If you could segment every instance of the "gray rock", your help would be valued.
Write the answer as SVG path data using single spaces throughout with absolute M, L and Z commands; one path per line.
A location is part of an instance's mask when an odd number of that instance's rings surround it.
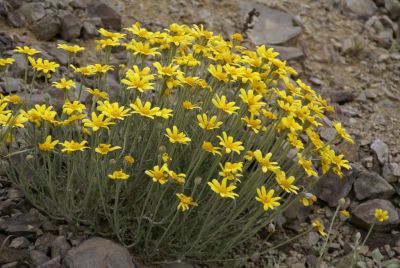
M 36 250 L 31 250 L 29 253 L 32 264 L 36 266 L 36 267 L 45 263 L 49 261 L 50 259 L 46 254 L 40 251 Z
M 18 262 L 10 262 L 12 263 L 8 263 L 1 266 L 1 268 L 18 268 L 19 264 Z
M 342 105 L 346 103 L 354 101 L 355 97 L 353 93 L 353 92 L 344 89 L 341 89 L 337 90 L 329 90 L 328 95 L 328 96 L 331 100 L 331 101 L 339 104 Z
M 0 201 L 0 216 L 6 215 L 10 213 L 16 206 L 16 204 L 11 200 L 3 200 L 5 201 Z
M 56 61 L 63 65 L 66 65 L 68 61 L 67 54 L 65 51 L 57 48 L 53 45 L 46 47 L 46 51 L 50 54 L 49 55 L 53 56 Z
M 44 233 L 44 234 L 37 238 L 35 242 L 35 249 L 44 252 L 48 252 L 53 243 L 54 239 L 55 241 L 55 237 L 53 234 L 49 233 Z
M 252 28 L 248 33 L 248 38 L 255 44 L 259 45 L 264 44 L 269 44 L 276 45 L 284 43 L 293 38 L 297 36 L 301 33 L 301 27 L 294 26 L 294 20 L 292 16 L 282 11 L 270 8 L 265 5 L 258 3 L 255 4 L 251 2 L 244 1 L 240 1 L 240 6 L 243 13 L 248 14 L 252 9 L 256 9 L 259 14 L 259 16 L 255 18 L 253 30 Z
M 306 57 L 305 56 L 302 49 L 295 47 L 274 46 L 273 46 L 274 50 L 280 53 L 280 54 L 281 55 L 277 56 L 283 60 L 302 60 Z
M 104 25 L 105 27 L 109 27 L 114 29 L 116 30 L 120 30 L 122 22 L 121 15 L 116 11 L 108 4 L 104 1 L 94 0 L 92 0 L 90 4 L 88 6 L 88 11 L 90 16 L 95 17 L 99 17 Z
M 339 200 L 347 196 L 351 190 L 355 179 L 359 172 L 358 168 L 354 167 L 354 168 L 344 174 L 343 178 L 339 178 L 339 177 L 333 174 L 328 174 L 320 179 L 313 190 L 313 193 L 320 199 L 328 203 L 332 207 L 337 206 Z
M 22 248 L 26 248 L 30 245 L 30 241 L 24 237 L 18 237 L 14 239 L 11 242 L 9 247 L 12 248 L 20 249 Z
M 51 253 L 51 255 L 53 258 L 57 256 L 65 256 L 66 253 L 71 247 L 65 236 L 59 236 L 55 238 L 52 244 Z
M 3 246 L 1 250 L 0 259 L 0 263 L 8 263 L 25 260 L 29 257 L 28 252 L 26 249 L 16 249 Z
M 7 13 L 7 19 L 11 26 L 18 28 L 25 26 L 26 22 L 25 18 L 20 12 L 16 11 L 12 11 Z
M 2 230 L 6 233 L 10 235 L 14 235 L 21 236 L 33 234 L 37 233 L 42 222 L 42 220 L 38 213 L 32 212 L 25 214 L 21 214 L 10 217 L 11 218 L 0 219 L 0 230 Z
M 92 23 L 88 21 L 86 21 L 83 23 L 82 30 L 82 35 L 84 39 L 89 39 L 97 36 L 98 34 L 98 32 L 96 26 Z
M 378 197 L 382 199 L 387 199 L 391 197 L 395 192 L 394 187 L 390 185 L 387 181 L 378 174 L 374 172 L 363 171 L 359 175 L 354 183 L 354 189 L 356 194 L 356 198 L 359 200 L 369 199 Z
M 79 17 L 76 16 L 72 13 L 68 13 L 66 14 L 65 14 L 60 17 L 61 23 L 61 33 L 60 31 L 61 37 L 65 40 L 69 40 L 80 37 L 82 25 Z
M 38 2 L 33 2 L 29 3 L 25 3 L 19 8 L 19 12 L 24 16 L 28 23 L 32 23 L 37 21 L 40 20 L 45 17 L 46 13 L 45 9 L 43 4 Z
M 389 161 L 389 149 L 386 143 L 379 139 L 376 139 L 370 146 L 371 148 L 375 153 L 377 157 L 379 162 L 383 165 Z
M 25 86 L 23 80 L 19 78 L 7 77 L 7 80 L 4 76 L 3 78 L 3 82 L 0 82 L 0 87 L 2 92 L 5 93 L 10 91 L 13 93 L 18 93 L 22 92 Z
M 68 268 L 88 268 L 92 267 L 103 268 L 134 268 L 135 266 L 129 253 L 128 250 L 117 244 L 109 240 L 104 239 L 99 237 L 95 237 L 87 240 L 77 247 L 69 250 L 64 260 L 64 265 Z
M 58 256 L 54 258 L 36 267 L 37 268 L 62 268 L 60 261 L 61 263 L 61 258 L 62 257 Z
M 9 70 L 16 76 L 19 77 L 23 77 L 25 70 L 26 62 L 26 58 L 25 56 L 21 54 L 16 53 L 11 56 L 15 59 L 15 62 L 11 65 Z
M 376 223 L 374 229 L 379 230 L 388 230 L 393 227 L 399 224 L 399 215 L 396 209 L 390 201 L 381 199 L 373 199 L 360 204 L 353 209 L 350 210 L 351 216 L 351 222 L 364 229 L 368 229 L 372 223 Z M 380 209 L 387 210 L 389 215 L 389 220 L 382 222 L 377 222 L 374 216 L 375 209 Z
M 41 40 L 48 41 L 52 39 L 59 33 L 61 26 L 61 22 L 59 18 L 54 14 L 49 14 L 45 16 L 45 17 L 38 21 L 33 24 L 31 29 L 37 38 Z
M 356 15 L 361 18 L 366 18 L 370 16 L 377 10 L 377 6 L 375 4 L 372 0 L 344 0 L 343 5 L 344 10 L 352 13 Z
M 397 182 L 397 181 L 400 176 L 400 166 L 396 163 L 387 163 L 383 166 L 382 171 L 382 177 L 387 181 L 391 183 L 393 182 Z
M 390 18 L 391 18 L 395 20 L 399 18 L 400 16 L 400 1 L 398 0 L 385 0 L 385 7 L 388 11 Z

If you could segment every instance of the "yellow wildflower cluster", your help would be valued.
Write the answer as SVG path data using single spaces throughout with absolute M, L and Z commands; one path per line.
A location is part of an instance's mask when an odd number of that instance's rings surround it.
M 28 71 L 35 76 L 42 74 L 52 83 L 48 90 L 61 90 L 65 93 L 63 107 L 54 107 L 48 104 L 25 105 L 18 96 L 2 96 L 0 104 L 0 125 L 24 138 L 24 151 L 34 156 L 34 161 L 28 165 L 41 177 L 23 184 L 23 191 L 31 191 L 30 196 L 40 195 L 38 203 L 55 215 L 91 224 L 106 222 L 121 241 L 143 246 L 145 252 L 153 246 L 167 255 L 172 247 L 180 256 L 197 254 L 204 257 L 209 244 L 227 242 L 232 247 L 270 222 L 276 214 L 271 212 L 298 198 L 306 206 L 316 202 L 316 197 L 306 193 L 307 185 L 298 183 L 305 177 L 317 178 L 330 170 L 342 177 L 343 169 L 351 168 L 343 155 L 334 151 L 334 144 L 341 139 L 354 142 L 339 122 L 332 122 L 337 134 L 332 141 L 323 141 L 318 132 L 319 126 L 326 126 L 325 113 L 334 111 L 321 96 L 300 80 L 292 81 L 297 72 L 277 57 L 279 53 L 262 45 L 253 51 L 241 46 L 242 36 L 234 33 L 229 41 L 201 27 L 173 24 L 163 32 L 151 32 L 137 23 L 120 33 L 99 29 L 101 39 L 96 41 L 99 61 L 85 66 L 67 65 L 68 74 L 51 78 L 61 64 L 34 56 L 40 52 L 30 47 L 17 47 L 15 51 L 26 55 L 31 66 Z M 72 64 L 72 55 L 85 52 L 84 47 L 59 43 L 58 48 L 66 52 Z M 112 50 L 115 46 L 126 51 L 127 61 L 115 66 Z M 119 88 L 111 87 L 107 75 L 119 76 Z M 13 59 L 3 59 L 0 64 L 13 64 Z M 82 99 L 84 89 L 88 94 L 86 99 Z

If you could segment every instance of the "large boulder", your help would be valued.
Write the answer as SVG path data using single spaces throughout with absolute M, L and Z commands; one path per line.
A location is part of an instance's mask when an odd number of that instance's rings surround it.
M 359 175 L 354 184 L 354 188 L 356 195 L 356 199 L 361 200 L 375 198 L 387 199 L 391 197 L 395 192 L 394 187 L 390 185 L 387 181 L 378 174 L 374 172 L 364 171 L 359 174 Z
M 108 28 L 112 28 L 116 30 L 120 30 L 121 29 L 122 21 L 121 15 L 115 10 L 107 3 L 104 1 L 94 0 L 89 4 L 88 9 L 89 15 L 93 17 L 97 17 L 100 18 L 104 26 Z
M 353 14 L 361 18 L 367 18 L 373 14 L 377 9 L 377 7 L 373 0 L 344 0 L 343 3 L 343 8 L 344 10 Z
M 136 267 L 133 262 L 132 258 L 129 253 L 128 250 L 117 244 L 109 240 L 98 237 L 94 237 L 84 242 L 77 247 L 73 248 L 69 250 L 64 260 L 65 267 L 72 268 L 90 268 L 94 267 L 99 268 L 132 268 Z
M 59 18 L 54 14 L 49 14 L 44 17 L 38 21 L 34 23 L 33 24 L 31 28 L 32 31 L 37 38 L 41 40 L 48 41 L 54 38 L 59 32 L 61 28 L 61 22 Z

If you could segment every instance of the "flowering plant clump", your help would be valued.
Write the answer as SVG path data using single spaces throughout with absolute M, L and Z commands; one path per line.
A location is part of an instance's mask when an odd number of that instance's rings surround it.
M 100 29 L 101 39 L 97 40 L 98 62 L 85 66 L 72 65 L 77 54 L 85 52 L 80 46 L 58 45 L 67 53 L 70 64 L 60 75 L 60 64 L 38 57 L 40 52 L 28 47 L 15 49 L 27 57 L 26 82 L 32 76 L 32 88 L 43 77 L 41 87 L 63 92 L 63 107 L 53 107 L 48 103 L 30 105 L 28 100 L 33 90 L 24 91 L 25 103 L 19 96 L 9 95 L 1 98 L 0 124 L 4 127 L 3 140 L 9 142 L 10 158 L 19 156 L 20 162 L 13 165 L 10 174 L 32 203 L 52 216 L 88 226 L 101 233 L 114 235 L 127 247 L 135 249 L 145 257 L 204 258 L 219 258 L 272 222 L 277 215 L 297 201 L 309 207 L 317 198 L 307 192 L 322 174 L 332 171 L 342 177 L 343 169 L 351 168 L 343 155 L 335 152 L 332 145 L 339 140 L 353 141 L 338 122 L 332 123 L 338 134 L 331 140 L 323 142 L 318 133 L 318 127 L 327 125 L 324 113 L 334 111 L 321 96 L 300 80 L 294 81 L 289 78 L 297 75 L 296 71 L 277 58 L 279 53 L 260 45 L 254 52 L 241 46 L 242 36 L 234 33 L 229 41 L 196 25 L 191 28 L 184 25 L 173 24 L 163 32 L 150 32 L 137 23 L 120 33 Z M 126 52 L 126 63 L 112 64 L 114 47 L 122 47 Z M 110 74 L 118 78 L 119 88 L 111 87 L 109 81 Z M 12 59 L 4 60 L 5 65 L 12 64 Z

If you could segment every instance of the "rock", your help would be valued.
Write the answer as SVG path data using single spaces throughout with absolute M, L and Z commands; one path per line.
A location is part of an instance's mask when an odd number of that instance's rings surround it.
M 374 172 L 362 171 L 358 176 L 354 184 L 354 189 L 356 194 L 356 198 L 359 200 L 369 199 L 378 197 L 382 199 L 387 199 L 391 197 L 395 193 L 395 189 L 384 179 L 378 174 Z
M 17 249 L 26 248 L 30 245 L 30 241 L 28 240 L 24 237 L 18 237 L 14 239 L 11 242 L 9 247 Z
M 24 260 L 28 258 L 28 251 L 24 249 L 17 249 L 11 248 L 4 246 L 2 246 L 0 254 L 0 263 L 9 263 L 13 262 L 20 261 Z
M 400 1 L 398 0 L 385 0 L 385 7 L 389 14 L 390 18 L 391 18 L 395 20 L 399 18 L 400 16 Z
M 65 256 L 66 253 L 71 247 L 67 240 L 65 236 L 59 236 L 55 238 L 52 244 L 51 255 L 53 258 L 57 256 Z
M 396 163 L 387 163 L 383 166 L 382 171 L 382 176 L 386 181 L 390 183 L 393 182 L 397 182 L 398 179 L 400 175 L 400 165 L 399 165 Z
M 389 149 L 387 145 L 381 140 L 380 139 L 376 139 L 370 146 L 371 148 L 375 153 L 377 157 L 379 162 L 383 165 L 388 162 L 389 158 Z
M 96 26 L 92 23 L 88 21 L 86 21 L 83 23 L 82 30 L 82 35 L 84 39 L 89 39 L 97 36 L 98 34 L 98 32 Z
M 9 69 L 15 76 L 19 77 L 23 77 L 25 70 L 26 62 L 26 58 L 25 56 L 21 54 L 16 53 L 11 56 L 15 59 L 15 61 L 9 68 L 11 69 Z
M 327 94 L 331 101 L 339 104 L 342 105 L 346 103 L 354 101 L 355 97 L 354 95 L 351 91 L 343 89 L 335 90 L 330 89 Z
M 59 256 L 56 257 L 36 267 L 37 268 L 62 268 L 60 261 L 61 261 L 61 257 Z
M 48 252 L 53 243 L 54 239 L 55 241 L 55 237 L 53 234 L 49 233 L 44 233 L 43 235 L 36 239 L 35 244 L 35 249 L 44 252 Z
M 240 1 L 240 5 L 243 13 L 248 15 L 251 10 L 255 9 L 259 13 L 258 17 L 254 18 L 254 27 L 248 31 L 248 37 L 254 44 L 258 45 L 265 44 L 269 44 L 276 45 L 284 43 L 297 36 L 301 33 L 301 27 L 294 26 L 294 18 L 290 15 L 282 11 L 270 8 L 265 5 L 259 3 L 255 3 L 244 1 Z
M 63 65 L 65 65 L 69 62 L 68 61 L 67 53 L 63 50 L 57 48 L 53 45 L 46 47 L 46 51 L 50 54 L 49 55 L 53 56 L 56 61 Z
M 274 46 L 273 46 L 274 50 L 280 53 L 280 54 L 281 55 L 277 56 L 283 60 L 302 60 L 306 57 L 305 56 L 302 49 L 295 47 Z
M 86 7 L 87 6 L 83 3 L 82 2 L 81 0 L 72 0 L 72 2 L 71 0 L 69 4 L 72 8 L 79 9 L 85 9 Z
M 104 25 L 105 27 L 109 27 L 114 29 L 115 30 L 120 30 L 121 28 L 122 22 L 121 15 L 105 2 L 97 0 L 92 0 L 90 4 L 88 6 L 88 11 L 90 16 L 95 17 L 99 17 Z
M 23 80 L 19 78 L 7 77 L 8 78 L 3 77 L 3 82 L 0 82 L 0 86 L 2 93 L 5 93 L 10 91 L 13 93 L 20 93 L 22 92 L 24 87 L 25 87 L 24 82 Z
M 16 206 L 16 204 L 11 200 L 3 200 L 5 201 L 0 201 L 0 216 L 6 215 L 10 213 Z
M 11 50 L 15 48 L 15 46 L 14 37 L 10 35 L 11 34 L 5 32 L 1 32 L 0 35 L 0 52 L 3 52 Z
M 30 258 L 32 263 L 36 267 L 45 263 L 49 261 L 50 259 L 47 255 L 40 251 L 36 250 L 32 250 L 28 253 L 30 254 Z
M 343 6 L 344 10 L 352 13 L 361 18 L 367 18 L 373 14 L 377 9 L 377 7 L 373 1 L 371 0 L 344 0 Z
M 368 229 L 372 223 L 376 222 L 374 229 L 379 230 L 388 230 L 393 227 L 399 224 L 399 215 L 396 209 L 390 201 L 381 199 L 373 199 L 360 204 L 353 209 L 350 210 L 351 214 L 351 222 L 364 229 Z M 380 209 L 387 210 L 389 215 L 389 220 L 382 222 L 377 222 L 374 216 L 375 209 Z
M 325 176 L 318 182 L 312 192 L 320 199 L 328 203 L 332 207 L 337 206 L 339 199 L 343 198 L 347 196 L 351 190 L 355 179 L 359 172 L 358 168 L 354 167 L 349 171 L 344 174 L 343 178 L 339 178 L 339 177 L 333 174 L 329 174 Z
M 73 248 L 69 250 L 64 260 L 64 265 L 68 268 L 82 268 L 86 267 L 109 268 L 123 268 L 136 267 L 133 262 L 128 250 L 117 244 L 109 240 L 98 237 L 95 237 L 87 240 L 77 247 Z
M 61 33 L 60 31 L 61 37 L 65 40 L 69 40 L 80 37 L 82 25 L 80 19 L 80 18 L 71 13 L 66 13 L 68 14 L 65 14 L 60 17 L 61 23 Z
M 59 33 L 61 26 L 61 22 L 59 18 L 54 14 L 49 14 L 45 16 L 45 17 L 38 21 L 33 24 L 31 29 L 37 38 L 41 40 L 48 41 L 52 39 Z M 47 30 L 42 30 L 45 29 Z
M 1 266 L 1 268 L 18 268 L 19 266 L 19 262 L 10 262 L 12 263 L 8 263 Z
M 19 11 L 24 17 L 29 24 L 31 24 L 35 22 L 40 20 L 45 17 L 46 13 L 45 9 L 43 4 L 38 2 L 33 2 L 29 3 L 24 3 L 19 9 Z
M 39 214 L 34 212 L 36 211 L 25 214 L 21 214 L 17 215 L 7 218 L 0 219 L 0 230 L 3 230 L 7 234 L 11 235 L 24 236 L 37 233 L 42 222 L 42 220 L 39 215 Z
M 7 13 L 7 19 L 11 26 L 18 28 L 25 26 L 26 22 L 25 18 L 20 12 L 16 11 L 12 11 Z

